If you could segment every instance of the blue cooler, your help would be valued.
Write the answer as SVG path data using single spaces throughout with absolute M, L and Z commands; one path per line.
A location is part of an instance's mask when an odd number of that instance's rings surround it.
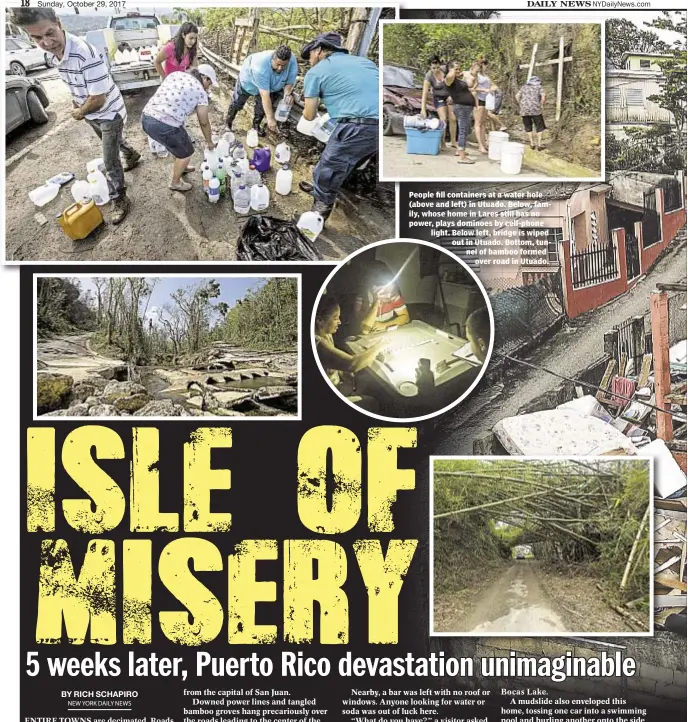
M 437 155 L 439 154 L 442 137 L 445 132 L 445 128 L 440 128 L 435 130 L 425 129 L 419 129 L 408 127 L 406 128 L 407 148 L 407 154 Z

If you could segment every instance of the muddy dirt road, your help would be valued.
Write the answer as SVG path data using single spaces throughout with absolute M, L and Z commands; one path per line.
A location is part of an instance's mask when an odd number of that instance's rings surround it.
M 28 123 L 6 136 L 6 260 L 11 261 L 138 261 L 181 261 L 236 260 L 237 244 L 245 218 L 236 217 L 229 198 L 211 205 L 203 192 L 200 171 L 187 176 L 195 188 L 184 194 L 168 190 L 172 158 L 157 159 L 148 151 L 148 140 L 140 125 L 140 113 L 154 91 L 150 88 L 125 94 L 128 117 L 125 132 L 128 142 L 143 154 L 140 165 L 125 175 L 133 208 L 121 226 L 108 225 L 108 208 L 103 209 L 106 223 L 83 241 L 71 241 L 56 222 L 56 215 L 73 202 L 69 186 L 63 187 L 56 199 L 39 209 L 28 198 L 29 191 L 57 173 L 71 171 L 80 179 L 85 178 L 87 161 L 102 156 L 100 141 L 85 122 L 71 120 L 71 99 L 67 87 L 52 69 L 33 74 L 41 80 L 50 99 L 49 123 L 40 127 Z M 392 187 L 373 184 L 370 188 L 353 179 L 351 186 L 343 195 L 315 245 L 325 261 L 339 259 L 368 243 L 395 236 L 395 216 Z M 263 177 L 272 194 L 268 215 L 288 220 L 310 208 L 313 198 L 298 189 L 299 180 L 312 180 L 312 170 L 319 156 L 318 147 L 303 143 L 303 137 L 285 123 L 288 143 L 294 139 L 295 151 L 292 155 L 293 189 L 289 197 L 274 194 L 276 163 Z M 224 80 L 211 99 L 210 116 L 214 132 L 222 131 L 234 81 Z M 200 167 L 205 142 L 194 114 L 186 123 L 195 146 L 194 165 Z M 243 140 L 253 115 L 250 102 L 234 123 L 238 137 Z M 283 140 L 283 136 L 272 135 L 262 141 L 273 148 Z M 35 217 L 39 213 L 45 217 L 45 223 Z
M 482 634 L 529 634 L 546 635 L 577 632 L 602 633 L 635 631 L 602 600 L 597 585 L 597 579 L 572 569 L 554 571 L 552 567 L 544 567 L 538 560 L 515 560 L 495 573 L 497 577 L 484 579 L 484 584 L 477 584 L 472 588 L 453 591 L 446 590 L 436 596 L 434 604 L 434 627 L 436 632 L 448 632 Z
M 475 633 L 513 633 L 554 634 L 572 630 L 566 628 L 565 623 L 543 594 L 533 564 L 529 561 L 517 561 L 480 596 L 480 602 L 470 614 L 455 621 L 451 631 Z

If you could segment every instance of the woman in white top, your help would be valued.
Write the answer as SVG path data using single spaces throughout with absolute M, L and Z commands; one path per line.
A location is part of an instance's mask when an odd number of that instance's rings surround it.
M 329 380 L 348 400 L 357 405 L 372 411 L 377 410 L 378 406 L 377 401 L 371 397 L 358 395 L 354 393 L 352 378 L 354 374 L 368 367 L 383 348 L 382 338 L 365 351 L 358 354 L 350 354 L 336 347 L 333 338 L 341 323 L 340 316 L 341 312 L 339 302 L 332 296 L 324 295 L 321 299 L 316 312 L 315 323 L 315 340 L 317 353 L 322 366 Z
M 187 116 L 195 111 L 202 131 L 209 149 L 214 149 L 208 111 L 209 100 L 208 91 L 211 86 L 218 86 L 214 69 L 210 65 L 202 64 L 196 68 L 183 72 L 173 72 L 166 76 L 162 83 L 148 102 L 142 112 L 142 126 L 147 135 L 164 146 L 175 158 L 170 185 L 170 190 L 189 191 L 193 186 L 182 179 L 182 175 L 195 169 L 188 164 L 194 152 L 193 143 L 184 127 Z

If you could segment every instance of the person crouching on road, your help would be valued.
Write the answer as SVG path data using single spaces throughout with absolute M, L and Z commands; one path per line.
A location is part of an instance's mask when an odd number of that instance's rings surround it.
M 208 91 L 211 86 L 218 87 L 215 71 L 210 65 L 202 64 L 196 68 L 183 72 L 174 72 L 167 76 L 143 109 L 141 118 L 143 129 L 148 136 L 165 147 L 175 159 L 169 189 L 183 192 L 191 190 L 192 185 L 181 178 L 183 174 L 193 171 L 195 167 L 188 165 L 194 152 L 193 143 L 184 126 L 187 116 L 195 111 L 203 134 L 209 149 L 215 149 L 208 111 L 209 100 Z
M 62 80 L 69 88 L 72 98 L 72 118 L 77 121 L 85 120 L 102 141 L 102 154 L 112 207 L 112 212 L 109 219 L 115 226 L 123 221 L 129 210 L 124 173 L 137 165 L 141 157 L 139 153 L 125 141 L 123 131 L 127 115 L 123 98 L 111 75 L 106 60 L 98 50 L 81 38 L 66 32 L 54 10 L 50 8 L 14 8 L 11 13 L 14 23 L 26 31 L 34 42 L 47 53 L 50 64 L 57 69 Z M 120 158 L 121 151 L 125 161 L 124 167 Z
M 316 118 L 321 100 L 336 125 L 313 172 L 313 184 L 302 181 L 299 185 L 302 190 L 312 194 L 315 200 L 312 210 L 320 213 L 325 220 L 329 217 L 342 184 L 358 165 L 375 155 L 378 149 L 379 85 L 379 72 L 377 67 L 370 59 L 351 55 L 341 44 L 341 38 L 337 33 L 329 32 L 318 36 L 304 47 L 301 54 L 304 60 L 308 60 L 311 67 L 304 77 L 304 106 L 303 117 L 310 121 Z
M 296 58 L 288 46 L 282 45 L 276 49 L 255 53 L 248 56 L 242 65 L 226 120 L 226 126 L 230 131 L 237 115 L 251 96 L 255 96 L 253 126 L 262 138 L 268 133 L 262 126 L 262 121 L 267 116 L 267 128 L 274 133 L 277 129 L 275 114 L 276 107 L 283 96 L 289 103 L 293 102 L 293 89 L 298 73 L 298 66 Z

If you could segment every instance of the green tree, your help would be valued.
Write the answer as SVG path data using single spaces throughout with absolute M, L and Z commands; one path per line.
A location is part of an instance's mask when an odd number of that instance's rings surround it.
M 622 56 L 627 52 L 658 53 L 664 53 L 668 47 L 666 43 L 660 39 L 656 33 L 648 30 L 643 30 L 630 21 L 624 18 L 615 18 L 607 21 L 606 26 L 606 56 L 615 68 L 622 68 Z

